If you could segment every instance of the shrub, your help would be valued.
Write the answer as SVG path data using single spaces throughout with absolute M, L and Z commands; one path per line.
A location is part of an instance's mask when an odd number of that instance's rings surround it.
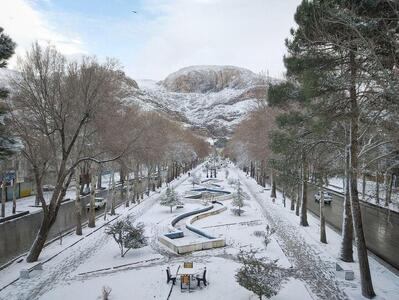
M 135 225 L 132 224 L 129 219 L 125 218 L 127 219 L 119 220 L 113 224 L 108 226 L 106 230 L 106 234 L 111 235 L 119 246 L 120 250 L 121 257 L 123 257 L 130 249 L 134 249 L 141 248 L 147 245 L 147 241 L 144 235 L 144 223 L 138 223 Z
M 235 276 L 237 282 L 246 289 L 256 294 L 261 300 L 264 295 L 268 299 L 273 296 L 277 295 L 283 284 L 288 278 L 288 272 L 285 270 L 277 266 L 276 261 L 266 261 L 255 257 L 255 253 L 251 252 L 249 253 L 241 252 L 238 257 L 240 262 L 244 265 L 238 270 Z

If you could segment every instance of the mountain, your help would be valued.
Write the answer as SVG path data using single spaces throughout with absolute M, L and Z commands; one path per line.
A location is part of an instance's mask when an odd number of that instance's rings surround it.
M 250 111 L 256 107 L 258 100 L 265 100 L 267 87 L 270 79 L 254 73 L 247 69 L 231 66 L 191 66 L 179 70 L 171 74 L 161 81 L 157 82 L 150 80 L 136 80 L 139 88 L 132 92 L 127 101 L 138 105 L 145 109 L 163 112 L 177 120 L 185 123 L 193 129 L 213 137 L 219 137 L 230 135 L 235 127 L 246 115 Z
M 235 126 L 252 110 L 258 105 L 258 100 L 265 100 L 268 83 L 275 80 L 257 74 L 247 69 L 231 66 L 191 66 L 179 70 L 169 75 L 163 80 L 158 82 L 151 80 L 134 80 L 125 76 L 121 71 L 120 75 L 125 87 L 125 103 L 138 105 L 146 110 L 153 110 L 163 113 L 169 117 L 202 134 L 214 138 L 229 136 L 233 131 Z M 15 71 L 0 68 L 0 86 L 7 86 L 8 77 L 17 75 Z

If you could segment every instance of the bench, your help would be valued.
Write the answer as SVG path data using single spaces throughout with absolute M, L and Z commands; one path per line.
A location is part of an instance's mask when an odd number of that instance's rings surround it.
M 344 274 L 344 279 L 349 281 L 354 280 L 354 271 L 352 270 L 344 269 L 340 264 L 336 263 L 336 271 L 339 272 L 343 272 Z
M 43 270 L 42 263 L 39 262 L 27 269 L 24 269 L 20 270 L 20 279 L 29 279 L 30 277 L 29 273 L 32 271 L 37 270 Z
M 167 237 L 171 239 L 174 239 L 184 237 L 184 235 L 183 231 L 179 230 L 176 230 L 176 231 L 164 234 Z

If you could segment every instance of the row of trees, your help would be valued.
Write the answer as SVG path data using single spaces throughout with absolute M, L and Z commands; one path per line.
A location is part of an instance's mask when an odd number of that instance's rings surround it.
M 117 62 L 109 58 L 103 63 L 92 57 L 85 57 L 79 60 L 70 61 L 52 46 L 43 47 L 35 43 L 23 58 L 18 58 L 17 75 L 9 79 L 9 94 L 6 100 L 8 123 L 8 130 L 19 146 L 18 150 L 30 164 L 34 180 L 37 200 L 43 208 L 43 219 L 38 233 L 27 258 L 28 263 L 37 260 L 47 239 L 50 230 L 55 222 L 63 199 L 72 181 L 76 182 L 76 206 L 77 234 L 81 234 L 81 222 L 80 185 L 90 185 L 90 198 L 89 227 L 95 227 L 95 187 L 101 187 L 101 174 L 104 170 L 119 171 L 122 183 L 127 185 L 127 198 L 126 205 L 143 197 L 144 185 L 147 193 L 162 185 L 161 170 L 168 170 L 168 181 L 175 178 L 183 171 L 187 170 L 208 153 L 208 144 L 202 139 L 180 125 L 155 112 L 142 111 L 127 101 L 136 85 L 134 81 L 125 76 Z M 49 176 L 53 179 L 54 190 L 50 199 L 46 201 L 43 195 L 43 184 Z M 10 57 L 15 45 L 11 44 L 9 52 L 2 53 L 0 64 L 5 65 L 4 60 Z M 134 187 L 130 188 L 130 181 L 134 178 Z M 11 40 L 2 37 L 1 43 Z M 133 190 L 133 198 L 129 195 Z M 116 208 L 113 204 L 111 212 Z M 143 182 L 145 176 L 147 183 Z
M 362 284 L 362 294 L 369 299 L 375 295 L 371 279 L 359 202 L 358 180 L 360 173 L 364 178 L 372 171 L 377 172 L 376 181 L 380 179 L 379 174 L 384 173 L 386 189 L 385 200 L 387 206 L 391 200 L 392 178 L 398 166 L 398 99 L 399 75 L 398 71 L 399 47 L 399 5 L 397 1 L 388 0 L 376 1 L 308 1 L 304 0 L 298 7 L 295 16 L 297 28 L 291 30 L 291 38 L 286 40 L 288 54 L 283 58 L 287 71 L 287 80 L 270 87 L 268 93 L 268 105 L 281 111 L 276 115 L 261 110 L 253 114 L 239 127 L 227 151 L 237 159 L 245 160 L 245 166 L 262 165 L 262 160 L 268 160 L 269 173 L 292 199 L 296 200 L 297 213 L 300 217 L 300 225 L 308 226 L 306 215 L 307 205 L 307 186 L 309 181 L 320 187 L 326 184 L 329 177 L 339 175 L 345 179 L 344 220 L 340 258 L 345 261 L 353 261 L 352 244 L 354 230 Z M 276 119 L 274 123 L 256 127 L 256 116 L 258 112 L 264 120 Z M 259 157 L 254 149 L 253 140 L 257 144 L 267 145 Z M 252 176 L 262 176 L 262 168 L 249 167 Z M 320 200 L 321 225 L 324 224 L 322 204 Z M 322 225 L 321 242 L 327 242 Z M 242 149 L 247 157 L 238 155 Z M 363 184 L 363 197 L 365 197 L 365 184 Z M 294 201 L 290 207 L 294 209 Z

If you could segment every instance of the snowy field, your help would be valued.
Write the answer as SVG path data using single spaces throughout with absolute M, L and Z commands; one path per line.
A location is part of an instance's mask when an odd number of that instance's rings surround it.
M 226 239 L 226 247 L 183 255 L 176 255 L 158 242 L 158 236 L 166 232 L 171 219 L 177 215 L 203 206 L 202 200 L 184 199 L 185 206 L 170 213 L 169 208 L 159 205 L 159 199 L 165 191 L 165 186 L 161 193 L 153 193 L 141 203 L 133 207 L 126 208 L 122 206 L 117 209 L 117 216 L 108 216 L 108 220 L 97 220 L 96 229 L 83 228 L 83 236 L 78 237 L 72 234 L 64 238 L 62 244 L 55 242 L 46 247 L 40 259 L 43 263 L 43 271 L 32 271 L 30 279 L 18 280 L 0 291 L 0 299 L 101 299 L 101 288 L 105 286 L 112 288 L 110 299 L 167 299 L 172 286 L 166 283 L 165 267 L 169 266 L 173 272 L 185 261 L 192 261 L 197 268 L 207 267 L 209 285 L 189 292 L 181 292 L 179 282 L 172 289 L 170 299 L 238 299 L 259 299 L 255 295 L 237 284 L 234 276 L 240 265 L 236 258 L 240 250 L 257 250 L 259 256 L 278 261 L 279 266 L 292 270 L 294 274 L 283 287 L 279 294 L 271 299 L 361 299 L 358 270 L 356 263 L 347 266 L 355 271 L 355 281 L 345 281 L 334 272 L 341 237 L 334 231 L 327 229 L 328 245 L 321 245 L 318 241 L 318 220 L 309 215 L 310 228 L 298 228 L 299 221 L 294 213 L 277 201 L 272 204 L 268 192 L 264 192 L 255 182 L 233 166 L 229 166 L 230 178 L 240 179 L 244 191 L 249 197 L 243 208 L 245 212 L 242 216 L 235 216 L 231 211 L 231 200 L 222 201 L 229 208 L 220 214 L 199 220 L 195 224 L 215 236 L 223 235 Z M 128 216 L 144 224 L 149 242 L 148 246 L 128 252 L 124 258 L 120 257 L 118 247 L 111 237 L 104 233 L 106 223 Z M 399 278 L 372 258 L 370 259 L 375 288 L 379 299 L 399 299 Z M 0 272 L 0 289 L 17 279 L 20 270 L 29 266 L 24 262 L 16 262 Z M 266 249 L 261 238 L 254 236 L 255 231 L 264 231 L 267 225 L 278 230 Z M 178 193 L 182 195 L 192 187 L 186 174 L 172 183 Z M 224 189 L 230 191 L 235 189 L 224 180 L 221 184 Z M 193 173 L 205 175 L 199 166 Z M 220 170 L 218 177 L 224 179 L 224 171 Z

